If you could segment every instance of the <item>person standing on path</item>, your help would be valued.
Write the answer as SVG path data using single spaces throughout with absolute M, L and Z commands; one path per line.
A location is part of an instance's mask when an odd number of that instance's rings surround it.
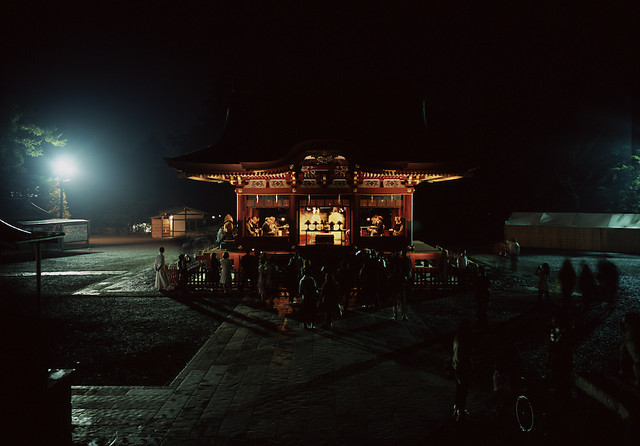
M 392 272 L 391 275 L 391 292 L 393 297 L 394 317 L 395 321 L 401 319 L 405 321 L 407 320 L 406 302 L 406 293 L 412 279 L 412 268 L 411 261 L 404 250 L 401 255 L 394 253 L 391 263 Z
M 263 303 L 266 299 L 267 265 L 267 254 L 262 252 L 259 259 L 258 274 L 257 288 L 260 299 Z
M 550 303 L 549 285 L 550 273 L 550 268 L 548 263 L 543 263 L 536 268 L 535 274 L 538 278 L 538 282 L 537 286 L 538 292 L 538 306 L 542 305 L 542 297 L 546 295 L 546 304 Z
M 169 283 L 166 267 L 164 255 L 165 248 L 160 246 L 159 251 L 156 257 L 155 261 L 154 268 L 156 272 L 155 284 L 155 288 L 160 291 L 167 290 Z
M 248 290 L 251 295 L 255 294 L 257 289 L 258 271 L 258 258 L 252 254 L 252 251 L 247 250 L 244 256 L 241 258 L 240 263 L 243 273 L 243 290 Z
M 456 386 L 453 415 L 456 422 L 460 422 L 467 418 L 469 414 L 466 408 L 466 401 L 469 389 L 473 366 L 473 362 L 472 357 L 473 355 L 471 323 L 467 320 L 463 320 L 453 342 L 453 351 L 452 364 L 456 382 Z
M 571 302 L 572 295 L 576 284 L 577 277 L 574 269 L 569 259 L 565 259 L 561 268 L 558 274 L 558 279 L 560 283 L 561 292 L 562 296 L 562 306 L 568 306 Z
M 595 301 L 597 292 L 597 286 L 594 275 L 588 264 L 586 262 L 582 262 L 580 274 L 578 278 L 578 291 L 582 294 L 583 305 L 586 307 Z
M 339 286 L 332 271 L 328 271 L 325 275 L 325 279 L 322 288 L 322 293 L 324 310 L 326 314 L 325 324 L 325 328 L 331 329 L 332 327 L 334 313 L 339 313 L 339 308 L 338 306 L 341 294 Z
M 318 294 L 317 283 L 311 274 L 311 270 L 308 266 L 304 268 L 303 276 L 299 284 L 299 295 L 301 296 L 303 305 L 303 319 L 305 328 L 310 329 L 315 328 L 314 322 L 318 306 Z
M 214 293 L 218 287 L 220 280 L 220 261 L 215 253 L 212 253 L 210 259 L 210 269 L 207 270 L 207 281 L 211 286 Z
M 231 290 L 232 278 L 232 272 L 233 266 L 232 262 L 229 257 L 229 253 L 224 251 L 223 257 L 220 262 L 221 269 L 220 282 L 221 286 L 222 284 L 223 291 L 226 295 L 228 289 Z
M 289 299 L 290 304 L 293 304 L 295 302 L 295 298 L 298 297 L 298 288 L 300 281 L 302 277 L 304 263 L 302 258 L 296 249 L 293 254 L 288 263 L 286 272 L 286 276 Z
M 180 254 L 178 258 L 178 270 L 179 274 L 178 285 L 180 292 L 185 293 L 187 292 L 187 287 L 189 275 L 188 264 L 190 262 L 190 258 L 184 254 Z
M 342 314 L 346 314 L 350 302 L 352 290 L 356 282 L 353 271 L 351 267 L 349 259 L 345 257 L 342 261 L 336 272 L 336 278 L 340 287 L 342 308 Z

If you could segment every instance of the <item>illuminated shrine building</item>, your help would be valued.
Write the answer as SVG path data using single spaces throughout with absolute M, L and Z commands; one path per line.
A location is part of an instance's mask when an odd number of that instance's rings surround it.
M 422 183 L 432 183 L 462 178 L 467 172 L 451 163 L 421 163 L 371 160 L 364 156 L 356 157 L 357 152 L 347 143 L 336 140 L 309 140 L 298 144 L 283 158 L 275 161 L 227 163 L 219 164 L 207 161 L 213 157 L 204 150 L 166 160 L 168 165 L 189 179 L 212 182 L 226 182 L 234 186 L 237 197 L 237 245 L 261 250 L 288 251 L 297 246 L 353 246 L 388 251 L 405 249 L 413 244 L 413 196 L 416 186 Z

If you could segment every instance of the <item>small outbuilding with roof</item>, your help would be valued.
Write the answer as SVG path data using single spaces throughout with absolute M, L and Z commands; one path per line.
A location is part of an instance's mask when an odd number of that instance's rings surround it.
M 205 226 L 205 212 L 200 210 L 185 206 L 185 207 L 171 209 L 160 212 L 158 215 L 151 218 L 152 228 L 152 238 L 170 238 L 187 236 L 188 233 L 193 232 Z

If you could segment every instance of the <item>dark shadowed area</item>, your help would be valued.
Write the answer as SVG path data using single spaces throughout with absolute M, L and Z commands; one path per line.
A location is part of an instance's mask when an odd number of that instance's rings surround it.
M 5 8 L 6 26 L 1 29 L 5 48 L 1 87 L 4 95 L 43 125 L 56 125 L 68 141 L 65 151 L 72 155 L 80 169 L 66 187 L 73 217 L 92 219 L 95 228 L 146 221 L 161 210 L 186 205 L 220 215 L 235 209 L 232 188 L 178 179 L 162 160 L 221 143 L 221 149 L 211 149 L 220 160 L 246 161 L 279 159 L 295 144 L 309 138 L 339 138 L 355 142 L 362 152 L 377 159 L 428 161 L 465 160 L 481 167 L 464 185 L 421 186 L 415 215 L 428 239 L 495 240 L 506 215 L 515 210 L 540 210 L 609 212 L 626 210 L 602 193 L 610 167 L 627 159 L 637 145 L 637 67 L 630 57 L 637 45 L 628 9 L 614 5 L 604 8 L 586 6 L 486 4 L 461 8 L 443 5 L 402 6 L 394 4 L 356 5 L 304 5 L 290 8 L 265 4 L 246 6 L 220 2 L 195 7 L 109 4 L 90 6 L 74 1 L 51 4 L 13 2 Z M 32 168 L 51 176 L 48 157 L 32 160 Z M 582 165 L 574 161 L 582 153 Z

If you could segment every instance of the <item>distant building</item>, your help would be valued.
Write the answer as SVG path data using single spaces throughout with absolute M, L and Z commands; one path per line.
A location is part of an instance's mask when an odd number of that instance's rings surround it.
M 527 212 L 513 213 L 505 223 L 504 233 L 506 241 L 516 239 L 521 247 L 603 252 L 640 253 L 640 214 L 565 213 Z
M 188 207 L 182 207 L 163 211 L 158 215 L 151 218 L 152 230 L 152 238 L 163 238 L 182 237 L 187 235 L 188 233 L 197 231 L 205 226 L 205 212 L 203 211 Z

